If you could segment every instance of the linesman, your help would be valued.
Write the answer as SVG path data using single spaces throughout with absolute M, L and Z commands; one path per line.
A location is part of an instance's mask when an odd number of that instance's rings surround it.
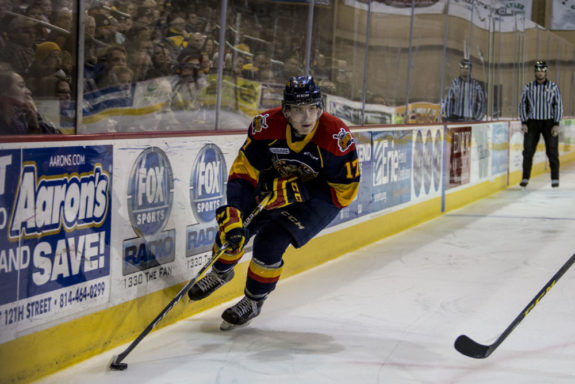
M 447 121 L 477 121 L 483 119 L 485 115 L 486 103 L 486 95 L 479 81 L 471 77 L 472 65 L 470 59 L 463 59 L 460 63 L 460 75 L 452 81 L 445 102 L 445 113 Z
M 524 134 L 523 167 L 523 175 L 520 187 L 526 187 L 529 181 L 532 167 L 532 162 L 541 134 L 544 139 L 547 156 L 551 171 L 551 184 L 553 188 L 559 187 L 559 163 L 558 142 L 559 126 L 563 113 L 563 104 L 557 84 L 547 79 L 548 67 L 545 61 L 540 60 L 535 62 L 535 80 L 527 84 L 523 90 L 519 110 L 519 114 L 522 124 L 522 130 Z

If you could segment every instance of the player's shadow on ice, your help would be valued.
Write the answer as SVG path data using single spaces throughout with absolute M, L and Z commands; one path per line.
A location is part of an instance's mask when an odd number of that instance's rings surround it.
M 224 344 L 227 350 L 241 351 L 252 359 L 260 361 L 273 361 L 284 360 L 292 355 L 321 354 L 332 354 L 340 352 L 346 348 L 342 345 L 334 342 L 334 338 L 330 335 L 310 332 L 296 332 L 266 329 L 257 329 L 254 324 L 247 327 L 224 332 L 211 324 L 201 326 L 201 332 L 216 334 L 220 342 L 200 345 L 198 349 L 199 353 L 210 353 L 217 352 Z

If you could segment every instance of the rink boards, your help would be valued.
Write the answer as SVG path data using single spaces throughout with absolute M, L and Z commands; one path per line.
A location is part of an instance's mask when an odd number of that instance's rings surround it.
M 216 135 L 128 136 L 120 138 L 103 137 L 55 142 L 3 143 L 0 147 L 0 340 L 1 382 L 29 381 L 132 340 L 141 332 L 209 258 L 209 252 L 216 230 L 214 212 L 225 200 L 226 175 L 246 135 L 242 133 Z M 362 178 L 357 199 L 339 215 L 329 227 L 302 249 L 289 249 L 285 257 L 284 278 L 303 271 L 517 183 L 521 177 L 522 135 L 519 121 L 480 124 L 405 126 L 353 130 L 359 156 Z M 250 253 L 249 248 L 234 280 L 208 299 L 195 304 L 179 303 L 159 325 L 164 326 L 241 295 Z M 575 121 L 566 119 L 561 126 L 560 149 L 562 162 L 575 158 Z M 534 160 L 534 174 L 545 172 L 547 167 L 542 141 Z

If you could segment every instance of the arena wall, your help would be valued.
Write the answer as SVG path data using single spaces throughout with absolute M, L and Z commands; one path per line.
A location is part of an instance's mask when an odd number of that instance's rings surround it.
M 0 152 L 0 383 L 29 382 L 98 354 L 105 353 L 134 339 L 156 316 L 209 259 L 209 252 L 216 229 L 213 211 L 225 201 L 226 177 L 230 166 L 245 137 L 244 133 L 236 132 L 222 135 L 178 134 L 169 135 L 76 137 L 61 141 L 3 143 Z M 490 123 L 451 125 L 396 126 L 353 130 L 359 154 L 362 177 L 358 198 L 337 217 L 334 223 L 301 250 L 290 248 L 285 256 L 284 278 L 297 274 L 511 186 L 515 188 L 521 177 L 522 135 L 517 120 Z M 159 329 L 241 295 L 250 254 L 249 247 L 245 259 L 238 267 L 235 279 L 208 299 L 192 304 L 183 299 L 159 324 Z M 575 120 L 564 120 L 561 127 L 560 150 L 562 163 L 575 159 Z M 542 141 L 534 160 L 534 175 L 548 171 Z

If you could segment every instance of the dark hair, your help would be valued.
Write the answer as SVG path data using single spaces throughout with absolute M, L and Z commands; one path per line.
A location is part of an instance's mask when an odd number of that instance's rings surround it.
M 3 96 L 10 96 L 8 93 L 13 85 L 14 83 L 14 74 L 17 73 L 13 71 L 3 70 L 1 71 L 0 72 L 0 95 Z

